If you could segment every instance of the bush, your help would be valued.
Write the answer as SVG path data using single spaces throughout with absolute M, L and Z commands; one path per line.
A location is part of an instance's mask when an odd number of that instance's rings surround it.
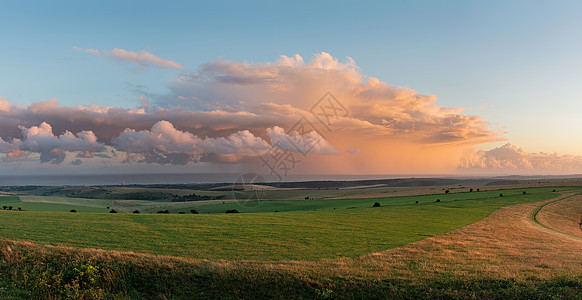
M 112 209 L 111 211 L 110 209 L 110 213 L 117 213 L 117 211 Z
M 22 210 L 21 207 L 16 208 L 19 210 L 17 211 L 21 211 Z
M 8 210 L 12 210 L 13 208 L 14 207 L 10 206 L 9 205 Z
M 527 194 L 526 191 L 523 191 L 523 195 L 526 195 Z
M 190 213 L 194 214 L 198 214 L 198 211 L 194 209 L 192 209 L 191 208 Z
M 178 214 L 185 214 L 185 212 L 178 212 Z
M 476 191 L 479 192 L 480 190 L 478 187 Z
M 239 213 L 239 211 L 235 209 L 230 209 L 232 210 L 228 210 L 224 213 L 230 214 L 228 213 Z
M 138 214 L 141 212 L 138 210 L 133 211 L 134 214 Z
M 373 207 L 380 207 L 381 206 L 379 202 L 375 202 L 373 205 Z
M 470 188 L 469 192 L 473 192 L 473 188 Z
M 436 202 L 440 202 L 440 199 L 437 199 Z
M 414 202 L 417 204 L 420 202 L 416 201 Z
M 500 193 L 499 197 L 503 197 L 503 195 L 504 194 Z
M 157 211 L 158 214 L 169 214 L 169 210 L 165 210 L 163 211 Z
M 71 209 L 70 212 L 74 213 L 78 212 L 74 209 Z
M 3 206 L 3 208 L 5 211 L 8 207 L 7 206 Z
M 451 191 L 447 190 L 446 189 L 445 194 L 449 194 L 450 192 Z

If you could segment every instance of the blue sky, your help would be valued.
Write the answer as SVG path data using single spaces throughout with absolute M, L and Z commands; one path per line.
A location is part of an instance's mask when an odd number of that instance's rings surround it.
M 373 77 L 391 85 L 407 87 L 425 95 L 436 95 L 439 107 L 466 108 L 464 114 L 477 115 L 490 123 L 489 129 L 495 131 L 502 127 L 504 141 L 474 145 L 479 149 L 485 150 L 510 142 L 530 152 L 556 152 L 582 156 L 581 119 L 582 35 L 581 4 L 575 1 L 381 1 L 377 2 L 327 1 L 282 3 L 270 1 L 235 2 L 219 1 L 195 3 L 190 1 L 159 2 L 155 1 L 124 2 L 118 1 L 9 1 L 1 4 L 0 31 L 0 95 L 12 103 L 25 105 L 54 98 L 63 106 L 96 105 L 129 108 L 140 105 L 139 96 L 171 94 L 171 84 L 179 75 L 199 71 L 202 65 L 214 60 L 222 60 L 252 64 L 274 62 L 282 55 L 292 56 L 298 54 L 308 61 L 317 53 L 326 52 L 341 60 L 351 56 L 362 75 Z M 117 48 L 135 52 L 144 51 L 181 64 L 185 69 L 144 68 L 139 69 L 130 63 L 118 63 L 74 49 L 74 47 L 110 51 Z

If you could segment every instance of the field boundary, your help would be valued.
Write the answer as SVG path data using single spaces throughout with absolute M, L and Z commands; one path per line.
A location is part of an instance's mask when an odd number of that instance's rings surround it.
M 582 195 L 582 192 L 576 192 L 574 193 L 566 193 L 554 199 L 541 204 L 533 210 L 530 219 L 534 224 L 551 231 L 554 234 L 567 237 L 575 240 L 582 241 L 582 238 L 557 230 L 539 221 L 537 217 L 539 213 L 542 209 L 548 205 L 569 199 L 576 196 Z

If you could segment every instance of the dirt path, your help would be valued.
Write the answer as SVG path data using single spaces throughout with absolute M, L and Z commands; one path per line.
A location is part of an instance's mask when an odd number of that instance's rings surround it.
M 564 197 L 541 205 L 534 215 L 533 218 L 538 224 L 559 234 L 565 235 L 578 240 L 582 240 L 582 226 L 580 225 L 582 216 L 582 195 L 576 194 L 569 197 Z

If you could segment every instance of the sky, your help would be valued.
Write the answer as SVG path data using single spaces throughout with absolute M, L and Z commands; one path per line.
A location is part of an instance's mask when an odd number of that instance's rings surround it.
M 0 174 L 61 174 L 185 172 L 191 173 L 256 172 L 284 177 L 291 174 L 582 174 L 582 57 L 582 4 L 576 1 L 312 1 L 285 3 L 274 1 L 212 1 L 196 3 L 192 1 L 2 1 L 0 15 Z

